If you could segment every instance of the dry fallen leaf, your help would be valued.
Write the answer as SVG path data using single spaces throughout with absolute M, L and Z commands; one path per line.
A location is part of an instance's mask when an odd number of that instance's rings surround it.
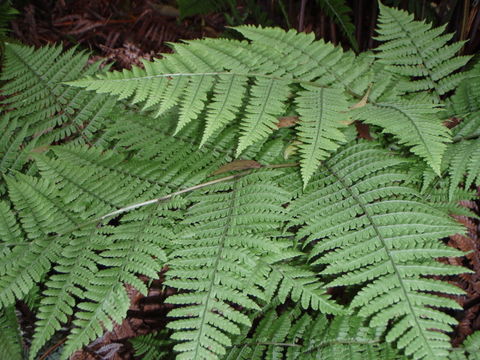
M 297 123 L 299 119 L 298 116 L 287 116 L 283 117 L 279 117 L 278 119 L 280 121 L 276 124 L 277 126 L 277 128 L 289 127 L 293 126 Z
M 368 99 L 371 89 L 372 84 L 370 84 L 365 94 L 360 101 L 349 108 L 351 110 L 363 107 L 364 106 L 367 104 Z
M 42 145 L 31 150 L 29 151 L 32 153 L 43 153 L 49 150 L 50 146 L 51 145 L 45 144 L 47 145 Z

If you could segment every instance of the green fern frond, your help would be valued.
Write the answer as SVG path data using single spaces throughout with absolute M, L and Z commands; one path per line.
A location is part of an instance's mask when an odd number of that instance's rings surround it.
M 454 141 L 460 141 L 480 137 L 480 66 L 476 65 L 472 70 L 468 72 L 464 79 L 457 89 L 455 93 L 451 98 L 449 113 L 449 116 L 462 119 L 462 121 L 453 128 L 453 137 Z
M 48 46 L 37 49 L 21 45 L 6 43 L 5 48 L 5 60 L 1 80 L 7 81 L 2 87 L 3 95 L 7 97 L 3 102 L 5 107 L 12 110 L 9 115 L 17 119 L 21 127 L 28 126 L 28 135 L 43 135 L 45 143 L 73 137 L 80 143 L 91 143 L 95 141 L 94 134 L 113 107 L 113 99 L 103 95 L 95 96 L 64 85 L 62 82 L 69 81 L 84 76 L 91 75 L 97 71 L 97 66 L 86 67 L 88 55 L 83 52 L 79 52 L 74 48 L 64 52 L 62 46 Z
M 451 141 L 449 129 L 443 125 L 438 116 L 439 112 L 439 108 L 432 103 L 410 100 L 397 99 L 393 100 L 369 104 L 353 111 L 352 116 L 369 124 L 376 125 L 382 127 L 385 132 L 395 135 L 401 144 L 411 147 L 411 151 L 424 159 L 429 166 L 433 169 L 436 174 L 440 175 L 440 167 L 443 155 L 446 148 L 446 143 Z
M 172 247 L 174 235 L 171 229 L 174 225 L 179 232 L 180 227 L 176 222 L 183 214 L 182 210 L 174 207 L 185 205 L 181 199 L 157 207 L 153 206 L 123 215 L 116 226 L 104 226 L 97 229 L 91 221 L 87 227 L 79 227 L 74 224 L 64 224 L 66 233 L 70 233 L 71 239 L 63 243 L 52 274 L 47 280 L 40 308 L 30 355 L 32 359 L 57 330 L 66 322 L 68 316 L 73 316 L 74 330 L 70 333 L 63 352 L 64 358 L 102 334 L 124 318 L 130 303 L 123 284 L 129 284 L 146 295 L 147 288 L 137 275 L 156 278 L 167 260 L 166 251 Z M 155 121 L 139 118 L 135 121 L 127 116 L 119 118 L 117 126 L 112 126 L 106 136 L 106 141 L 116 144 L 116 150 L 107 151 L 100 148 L 89 148 L 76 145 L 55 147 L 45 156 L 35 156 L 41 175 L 55 185 L 55 195 L 62 199 L 65 215 L 59 219 L 72 216 L 80 221 L 85 221 L 127 205 L 157 197 L 176 189 L 201 182 L 229 158 L 225 153 L 232 152 L 233 134 L 228 131 L 219 135 L 219 144 L 206 144 L 200 151 L 191 141 L 190 129 L 186 129 L 173 138 L 165 133 L 168 129 L 157 129 Z M 135 147 L 143 143 L 142 152 Z M 75 307 L 79 307 L 80 311 L 74 312 Z M 167 210 L 171 205 L 175 211 Z M 7 224 L 13 222 L 7 218 Z
M 2 277 L 0 281 L 0 304 L 7 306 L 13 304 L 16 298 L 21 298 L 26 295 L 33 286 L 50 270 L 52 262 L 58 259 L 62 246 L 67 239 L 53 234 L 61 234 L 62 231 L 75 225 L 73 217 L 67 214 L 55 196 L 54 189 L 46 179 L 38 179 L 24 175 L 18 174 L 16 179 L 6 178 L 10 197 L 15 206 L 15 210 L 19 215 L 21 226 L 24 232 L 17 241 L 18 245 L 11 251 L 17 255 L 13 262 L 12 256 L 3 255 L 0 259 L 0 268 L 2 272 Z M 1 208 L 6 221 L 1 225 L 7 225 L 3 232 L 15 230 L 14 236 L 19 236 L 19 231 L 9 225 L 13 215 L 9 215 L 5 206 Z M 29 241 L 24 243 L 23 237 Z
M 64 360 L 69 359 L 74 352 L 102 335 L 106 330 L 111 331 L 115 323 L 120 323 L 126 316 L 127 311 L 130 306 L 130 300 L 124 287 L 119 281 L 117 274 L 107 269 L 96 273 L 84 295 L 89 301 L 82 302 L 77 305 L 78 309 L 75 314 L 76 318 L 73 322 L 73 327 L 63 348 L 61 359 Z
M 277 128 L 278 117 L 283 115 L 294 98 L 300 114 L 299 140 L 305 143 L 305 156 L 302 165 L 306 182 L 320 161 L 328 155 L 328 151 L 335 150 L 343 138 L 340 131 L 347 107 L 347 97 L 344 92 L 363 93 L 368 86 L 369 70 L 372 60 L 368 56 L 357 57 L 322 41 L 315 41 L 313 35 L 271 28 L 256 28 L 249 25 L 235 28 L 251 42 L 244 42 L 221 39 L 206 39 L 174 45 L 175 54 L 166 54 L 163 59 L 144 63 L 145 69 L 134 68 L 130 71 L 113 72 L 72 82 L 68 84 L 114 95 L 121 99 L 130 99 L 130 103 L 144 103 L 144 108 L 154 110 L 157 117 L 177 106 L 180 115 L 176 129 L 177 133 L 188 124 L 205 116 L 206 122 L 201 146 L 223 129 L 235 121 L 240 119 L 240 134 L 236 155 L 237 157 L 250 146 L 263 141 Z M 330 100 L 336 95 L 340 96 L 334 104 L 312 101 L 319 90 Z M 312 115 L 319 110 L 320 105 L 325 116 L 319 118 Z M 336 89 L 323 88 L 334 85 Z
M 348 14 L 352 11 L 351 9 L 344 0 L 318 0 L 316 1 L 325 13 L 339 26 L 341 30 L 347 37 L 350 43 L 354 50 L 358 52 L 358 44 L 355 37 L 355 27 L 350 18 Z
M 135 337 L 129 340 L 132 344 L 135 352 L 135 356 L 140 358 L 143 360 L 154 360 L 167 358 L 171 353 L 171 342 L 168 338 L 166 331 L 161 331 L 157 333 L 152 333 Z
M 0 129 L 1 133 L 0 138 L 0 152 L 1 156 L 0 161 L 0 173 L 4 175 L 11 171 L 22 170 L 29 156 L 28 152 L 34 149 L 39 138 L 35 138 L 27 141 L 27 135 L 28 127 L 23 127 L 19 128 L 18 122 L 16 118 L 11 118 L 9 113 L 8 113 L 0 117 Z M 1 183 L 0 187 L 1 194 L 5 193 L 6 189 L 5 184 Z
M 276 231 L 281 224 L 284 212 L 281 205 L 289 200 L 288 195 L 271 181 L 275 173 L 259 172 L 210 188 L 201 195 L 188 197 L 194 204 L 188 211 L 184 222 L 187 226 L 180 238 L 180 246 L 172 252 L 166 284 L 173 287 L 186 291 L 170 297 L 167 302 L 184 306 L 171 311 L 169 316 L 179 318 L 170 323 L 169 327 L 175 330 L 171 338 L 182 341 L 174 349 L 180 352 L 179 359 L 213 359 L 225 354 L 225 348 L 231 345 L 230 335 L 239 334 L 241 325 L 251 326 L 251 322 L 247 316 L 234 307 L 229 303 L 239 304 L 245 311 L 259 309 L 255 298 L 262 300 L 265 296 L 252 276 L 257 272 L 260 261 L 268 261 L 268 254 L 279 254 L 284 246 L 279 245 L 269 235 Z
M 463 256 L 461 252 L 444 245 L 437 239 L 463 231 L 462 227 L 446 214 L 422 201 L 414 189 L 407 184 L 408 176 L 397 168 L 405 161 L 371 144 L 361 143 L 348 146 L 325 163 L 320 174 L 307 186 L 306 193 L 292 203 L 291 212 L 295 219 L 292 224 L 306 224 L 298 233 L 299 240 L 305 237 L 305 245 L 312 245 L 311 256 L 315 263 L 326 265 L 321 274 L 338 276 L 328 286 L 343 286 L 364 283 L 363 287 L 350 304 L 352 308 L 358 308 L 360 316 L 369 317 L 371 326 L 385 326 L 393 320 L 394 324 L 385 337 L 388 342 L 396 342 L 397 346 L 416 359 L 438 359 L 447 357 L 450 345 L 448 336 L 443 333 L 451 330 L 451 325 L 456 323 L 454 318 L 430 307 L 458 309 L 459 305 L 452 300 L 431 294 L 431 292 L 453 294 L 462 294 L 461 290 L 449 284 L 424 277 L 430 275 L 458 274 L 467 270 L 435 262 L 436 258 L 446 256 Z
M 75 314 L 74 327 L 68 337 L 61 358 L 66 359 L 75 351 L 103 334 L 105 330 L 112 330 L 114 323 L 120 324 L 125 317 L 131 301 L 123 284 L 130 284 L 146 296 L 148 291 L 146 285 L 136 276 L 141 274 L 153 279 L 157 278 L 166 261 L 165 246 L 174 239 L 170 230 L 163 226 L 162 211 L 158 212 L 156 206 L 146 210 L 129 214 L 123 218 L 119 226 L 112 228 L 107 227 L 102 230 L 108 237 L 109 243 L 100 254 L 99 264 L 106 268 L 95 273 L 90 279 L 83 294 L 86 301 L 82 302 L 77 305 L 80 311 Z
M 35 325 L 35 331 L 30 349 L 30 359 L 34 359 L 37 354 L 40 350 L 54 334 L 57 331 L 68 321 L 68 317 L 74 315 L 74 307 L 76 304 L 76 297 L 81 299 L 85 297 L 84 290 L 89 287 L 89 280 L 95 277 L 98 270 L 99 257 L 95 252 L 102 249 L 102 242 L 103 238 L 95 234 L 95 229 L 87 229 L 83 234 L 79 232 L 65 247 L 62 251 L 57 264 L 54 268 L 55 273 L 49 277 L 45 284 L 46 289 L 42 294 L 42 299 L 40 303 L 37 315 L 37 321 Z
M 241 26 L 234 28 L 251 41 L 251 49 L 260 54 L 262 58 L 270 60 L 264 66 L 272 67 L 274 65 L 291 75 L 298 82 L 313 82 L 320 86 L 336 85 L 360 94 L 366 89 L 366 85 L 360 81 L 367 73 L 372 63 L 372 59 L 368 57 L 357 57 L 351 52 L 344 53 L 341 48 L 332 45 L 321 40 L 315 41 L 314 34 L 299 33 L 294 30 L 285 31 L 278 28 L 265 28 L 250 26 Z
M 414 16 L 404 11 L 385 6 L 380 3 L 380 11 L 377 40 L 383 43 L 376 50 L 375 56 L 383 63 L 387 64 L 387 68 L 392 72 L 400 75 L 410 77 L 409 82 L 402 82 L 401 87 L 406 93 L 431 90 L 434 102 L 439 102 L 441 96 L 455 89 L 463 78 L 463 74 L 453 74 L 469 61 L 470 56 L 454 56 L 463 47 L 464 43 L 460 42 L 447 45 L 448 41 L 452 38 L 453 34 L 444 34 L 445 26 L 435 28 L 423 21 L 414 21 Z
M 19 12 L 11 6 L 10 2 L 9 1 L 5 1 L 0 4 L 0 40 L 4 40 L 5 36 L 9 29 L 8 28 L 8 24 Z
M 480 182 L 480 139 L 464 141 L 457 144 L 454 144 L 448 148 L 452 153 L 451 160 L 449 164 L 448 170 L 450 177 L 450 182 L 449 197 L 452 198 L 459 185 L 463 180 L 466 174 L 464 186 L 465 189 L 469 189 L 472 184 L 476 184 Z
M 175 189 L 196 185 L 206 180 L 212 173 L 223 165 L 233 160 L 235 141 L 235 129 L 226 129 L 217 135 L 214 144 L 211 139 L 198 149 L 199 140 L 198 135 L 201 129 L 198 123 L 187 127 L 172 137 L 175 126 L 176 117 L 172 116 L 162 118 L 162 124 L 151 118 L 134 115 L 123 117 L 112 126 L 107 133 L 107 140 L 115 143 L 116 150 L 128 156 L 133 156 L 141 162 L 153 161 L 154 167 L 159 176 L 157 180 L 162 186 L 161 193 L 166 193 L 170 189 Z M 160 195 L 159 191 L 155 195 Z
M 9 306 L 0 311 L 0 358 L 12 360 L 24 360 L 24 351 L 22 345 L 21 334 L 14 306 Z
M 361 318 L 354 316 L 337 316 L 333 321 L 329 322 L 324 315 L 311 316 L 296 309 L 289 309 L 278 316 L 275 310 L 270 310 L 262 317 L 253 334 L 238 337 L 224 360 L 242 360 L 280 359 L 291 360 L 296 359 L 300 360 L 315 359 L 347 359 L 351 360 L 384 359 L 406 359 L 387 344 L 383 343 L 381 337 L 382 329 L 364 327 Z
M 344 134 L 339 129 L 346 123 L 347 117 L 344 113 L 348 108 L 348 104 L 344 95 L 339 89 L 317 88 L 305 86 L 305 91 L 301 92 L 296 99 L 299 115 L 302 120 L 299 126 L 298 135 L 305 142 L 299 146 L 301 157 L 301 162 L 302 166 L 301 171 L 304 184 L 307 184 L 319 165 L 321 161 L 328 157 L 330 153 L 338 148 L 339 144 L 346 141 Z
M 478 360 L 480 357 L 479 353 L 480 349 L 480 331 L 476 331 L 467 337 L 460 348 L 454 348 L 450 355 L 449 360 Z
M 264 285 L 260 282 L 263 286 L 267 295 L 267 299 L 275 297 L 283 303 L 289 298 L 298 303 L 305 309 L 310 309 L 317 310 L 326 314 L 338 314 L 342 312 L 342 308 L 329 300 L 325 293 L 326 289 L 324 285 L 318 278 L 314 272 L 309 269 L 298 264 L 290 265 L 285 263 L 288 258 L 288 251 L 285 250 L 281 256 L 282 260 L 268 266 L 269 270 L 264 273 Z
M 136 275 L 141 274 L 153 279 L 157 278 L 166 260 L 165 249 L 172 240 L 173 236 L 162 216 L 165 212 L 153 207 L 124 216 L 117 227 L 104 227 L 100 231 L 93 227 L 75 233 L 76 237 L 65 247 L 54 273 L 46 283 L 46 289 L 39 309 L 38 320 L 29 358 L 34 359 L 37 352 L 67 320 L 67 316 L 74 316 L 73 324 L 74 328 L 69 335 L 64 348 L 62 358 L 67 358 L 75 351 L 101 335 L 106 330 L 111 330 L 114 323 L 121 323 L 130 305 L 129 299 L 124 284 L 129 284 L 139 290 L 142 294 L 147 294 L 147 287 Z M 75 304 L 81 311 L 73 312 Z M 77 305 L 76 297 L 83 301 Z

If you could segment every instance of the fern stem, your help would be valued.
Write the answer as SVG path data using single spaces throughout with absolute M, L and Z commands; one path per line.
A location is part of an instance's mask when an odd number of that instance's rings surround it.
M 259 73 L 243 73 L 227 71 L 221 72 L 209 72 L 187 73 L 169 73 L 152 75 L 133 77 L 126 79 L 109 79 L 110 82 L 125 82 L 126 80 L 133 81 L 140 81 L 148 79 L 163 78 L 183 77 L 206 76 L 223 76 L 227 75 L 245 77 L 256 77 L 269 79 L 279 81 L 289 81 L 292 83 L 305 84 L 321 88 L 327 88 L 328 86 L 321 85 L 317 82 L 304 80 L 293 78 L 277 76 Z M 351 93 L 353 96 L 361 98 L 362 96 L 352 91 L 351 89 L 347 88 L 347 91 Z M 66 82 L 67 85 L 71 85 L 76 86 L 75 82 Z

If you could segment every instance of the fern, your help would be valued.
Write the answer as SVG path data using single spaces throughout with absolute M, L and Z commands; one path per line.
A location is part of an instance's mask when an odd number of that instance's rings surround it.
M 278 29 L 244 26 L 236 28 L 250 43 L 221 40 L 190 41 L 185 45 L 176 44 L 174 48 L 176 52 L 152 63 L 145 63 L 145 71 L 137 68 L 130 71 L 108 73 L 104 76 L 77 81 L 70 84 L 105 93 L 116 95 L 121 99 L 132 98 L 131 103 L 145 102 L 145 108 L 154 108 L 158 116 L 178 104 L 180 116 L 177 132 L 205 111 L 207 121 L 202 144 L 216 132 L 235 119 L 243 104 L 245 108 L 242 118 L 237 156 L 249 146 L 264 139 L 274 130 L 277 117 L 283 114 L 291 96 L 295 98 L 296 110 L 300 116 L 298 138 L 301 143 L 303 181 L 307 184 L 311 175 L 328 153 L 338 148 L 344 138 L 338 130 L 350 120 L 346 113 L 351 96 L 361 97 L 371 79 L 368 69 L 371 65 L 371 60 L 364 56 L 357 57 L 320 41 L 314 41 L 312 36 Z M 387 131 L 399 136 L 401 143 L 412 147 L 412 151 L 425 159 L 430 166 L 438 173 L 446 142 L 450 139 L 448 130 L 442 127 L 438 119 L 438 110 L 427 99 L 416 102 L 404 99 L 380 96 L 387 89 L 383 87 L 372 104 L 355 114 L 360 119 L 383 127 Z M 335 96 L 339 99 L 333 105 L 311 99 L 327 99 L 323 96 Z M 412 132 L 404 133 L 402 123 L 412 128 Z M 422 54 L 415 54 L 414 61 L 422 61 Z M 207 103 L 207 96 L 211 91 L 214 97 Z M 253 86 L 248 84 L 248 78 L 254 78 Z M 390 46 L 388 41 L 379 51 Z M 387 111 L 391 121 L 383 117 Z M 313 122 L 313 115 L 322 117 Z M 418 112 L 420 107 L 426 108 L 425 112 Z M 461 58 L 463 65 L 469 58 Z M 333 85 L 335 89 L 321 89 Z
M 376 50 L 376 57 L 383 63 L 387 65 L 388 70 L 398 75 L 410 77 L 409 82 L 402 82 L 401 89 L 407 93 L 425 91 L 429 91 L 434 101 L 439 102 L 441 96 L 455 89 L 463 78 L 463 73 L 454 74 L 454 72 L 464 66 L 469 60 L 470 56 L 454 56 L 463 46 L 463 41 L 447 45 L 453 34 L 444 34 L 445 26 L 434 28 L 429 24 L 414 20 L 413 16 L 404 11 L 387 7 L 380 3 L 380 11 L 377 40 L 384 42 Z
M 179 359 L 210 359 L 225 354 L 225 347 L 232 345 L 226 334 L 238 334 L 240 330 L 239 325 L 251 325 L 249 319 L 228 303 L 237 303 L 247 310 L 260 310 L 259 306 L 252 298 L 262 299 L 263 293 L 250 281 L 257 262 L 268 254 L 280 253 L 281 248 L 269 237 L 269 233 L 279 227 L 283 213 L 281 204 L 288 201 L 288 196 L 271 182 L 272 174 L 249 175 L 209 190 L 205 194 L 193 199 L 195 204 L 186 214 L 186 223 L 195 226 L 186 228 L 180 238 L 180 246 L 171 255 L 169 276 L 166 285 L 190 291 L 172 296 L 166 301 L 176 304 L 189 305 L 172 311 L 169 316 L 182 318 L 169 323 L 169 327 L 176 330 L 171 338 L 183 341 L 174 348 L 182 353 Z M 319 306 L 323 310 L 331 311 L 336 308 L 328 303 L 326 299 L 320 299 L 324 303 Z M 263 179 L 261 184 L 256 184 L 259 179 Z
M 299 238 L 306 237 L 304 245 L 313 245 L 311 256 L 316 264 L 326 264 L 322 274 L 338 276 L 328 286 L 343 286 L 363 283 L 363 287 L 353 299 L 351 307 L 358 308 L 361 316 L 371 317 L 370 326 L 386 326 L 392 319 L 395 323 L 386 336 L 388 342 L 397 341 L 397 346 L 405 349 L 406 354 L 418 359 L 437 359 L 447 357 L 449 346 L 449 337 L 438 330 L 449 332 L 456 319 L 429 307 L 460 308 L 453 300 L 432 295 L 430 292 L 460 294 L 460 290 L 453 286 L 423 276 L 428 275 L 456 274 L 465 270 L 434 262 L 435 258 L 445 256 L 462 256 L 459 252 L 438 242 L 439 238 L 462 230 L 452 219 L 421 201 L 415 191 L 408 184 L 406 176 L 398 168 L 404 161 L 368 143 L 349 147 L 325 163 L 323 172 L 307 188 L 305 194 L 294 201 L 291 211 L 295 219 L 291 224 L 306 224 L 299 232 Z
M 23 359 L 23 346 L 21 338 L 21 335 L 14 307 L 10 307 L 3 309 L 0 313 L 0 344 L 1 346 L 0 355 L 2 359 L 21 360 Z
M 299 90 L 293 86 L 297 82 L 302 85 L 296 99 L 301 117 L 299 136 L 300 141 L 305 141 L 303 167 L 305 184 L 313 170 L 318 167 L 319 161 L 327 157 L 327 151 L 336 149 L 343 138 L 339 130 L 349 119 L 344 113 L 348 110 L 347 101 L 339 102 L 333 107 L 322 102 L 311 102 L 317 90 L 338 81 L 347 88 L 360 90 L 366 88 L 366 83 L 357 79 L 369 66 L 368 59 L 362 58 L 361 66 L 354 66 L 355 55 L 343 54 L 341 50 L 323 42 L 314 42 L 312 36 L 291 31 L 287 32 L 277 29 L 262 29 L 244 26 L 237 28 L 251 43 L 222 40 L 211 40 L 192 41 L 185 45 L 175 44 L 176 53 L 151 63 L 144 62 L 145 70 L 135 68 L 129 71 L 107 73 L 103 76 L 69 83 L 102 93 L 110 93 L 121 99 L 131 98 L 132 103 L 145 102 L 144 108 L 153 108 L 157 117 L 178 104 L 180 114 L 177 132 L 206 111 L 206 124 L 202 145 L 215 134 L 237 118 L 236 114 L 244 108 L 240 130 L 240 137 L 236 153 L 237 157 L 251 145 L 264 140 L 276 127 L 277 117 L 285 113 L 292 91 Z M 322 107 L 321 126 L 312 126 L 313 114 L 318 111 Z M 323 92 L 328 100 L 333 96 L 344 96 L 341 90 L 327 90 Z M 211 91 L 215 96 L 206 104 L 207 96 Z M 253 85 L 249 84 L 248 79 L 253 77 Z M 279 57 L 288 60 L 279 62 Z M 285 54 L 285 43 L 289 45 Z
M 427 102 L 411 100 L 407 101 L 403 100 L 379 102 L 373 104 L 369 104 L 359 109 L 355 110 L 354 115 L 357 119 L 362 120 L 366 123 L 383 127 L 384 131 L 395 135 L 398 139 L 400 144 L 404 144 L 408 146 L 412 146 L 411 151 L 424 159 L 436 174 L 440 175 L 440 166 L 446 147 L 446 142 L 450 142 L 450 131 L 444 126 L 443 126 L 438 118 L 439 110 L 435 105 Z
M 386 344 L 382 342 L 379 336 L 382 332 L 382 329 L 369 328 L 362 325 L 362 320 L 357 317 L 352 317 L 337 316 L 331 323 L 322 315 L 312 316 L 297 309 L 290 309 L 279 316 L 273 309 L 263 315 L 253 335 L 246 337 L 239 337 L 228 353 L 224 360 L 257 359 L 339 359 L 399 359 L 404 358 Z
M 355 37 L 355 28 L 351 20 L 347 14 L 351 12 L 351 10 L 346 1 L 340 0 L 317 0 L 317 2 L 325 13 L 336 23 L 348 39 L 350 43 L 354 50 L 358 52 L 358 44 Z
M 3 41 L 6 39 L 6 35 L 9 29 L 8 28 L 8 24 L 18 13 L 18 11 L 12 7 L 9 1 L 5 1 L 0 4 L 0 40 Z M 3 53 L 2 56 L 3 58 Z
M 14 325 L 14 306 L 19 299 L 31 304 L 37 319 L 28 357 L 33 360 L 46 348 L 57 331 L 67 332 L 60 358 L 65 359 L 126 319 L 131 302 L 127 287 L 148 294 L 148 279 L 158 279 L 160 272 L 167 268 L 164 284 L 170 288 L 168 330 L 134 340 L 138 356 L 186 359 L 301 359 L 338 357 L 356 359 L 441 359 L 473 355 L 475 349 L 467 341 L 464 351 L 451 349 L 448 334 L 456 323 L 450 312 L 460 307 L 451 297 L 463 295 L 461 290 L 436 278 L 467 272 L 464 268 L 437 262 L 437 258 L 464 256 L 462 252 L 446 246 L 440 239 L 465 230 L 448 214 L 471 214 L 458 208 L 457 201 L 475 197 L 468 187 L 478 183 L 478 66 L 464 73 L 458 71 L 469 58 L 454 56 L 461 44 L 446 45 L 450 36 L 399 11 L 381 6 L 380 45 L 376 52 L 356 55 L 297 31 L 245 26 L 235 28 L 246 40 L 202 39 L 173 45 L 174 53 L 129 71 L 113 72 L 86 65 L 88 53 L 53 45 L 38 49 L 6 43 L 0 143 L 0 312 L 0 328 Z M 0 339 L 11 342 L 3 350 L 18 358 L 23 346 L 16 332 Z M 368 123 L 374 142 L 358 141 L 353 121 Z M 463 118 L 463 122 L 450 130 L 442 124 L 444 116 Z M 417 44 L 432 40 L 431 45 L 416 49 Z M 339 9 L 341 19 L 348 11 Z
M 464 189 L 468 190 L 473 184 L 478 185 L 480 174 L 479 131 L 480 124 L 479 119 L 479 112 L 480 108 L 477 99 L 480 94 L 480 88 L 478 88 L 478 66 L 468 73 L 452 97 L 452 105 L 449 111 L 451 116 L 463 117 L 464 119 L 452 129 L 453 142 L 447 146 L 446 151 L 441 164 L 441 170 L 449 175 L 447 179 L 449 183 L 448 197 L 451 201 L 454 197 L 461 183 Z M 437 180 L 434 174 L 428 169 L 424 169 L 423 174 L 424 182 L 423 186 L 425 190 Z
M 136 337 L 130 340 L 132 344 L 135 351 L 135 356 L 139 357 L 143 360 L 155 360 L 161 358 L 167 358 L 170 353 L 169 345 L 171 345 L 169 340 L 165 340 L 166 334 L 165 332 L 161 332 L 157 333 L 153 333 L 146 335 Z
M 88 55 L 84 52 L 77 52 L 75 48 L 62 53 L 62 46 L 48 46 L 38 49 L 21 45 L 5 43 L 5 66 L 0 79 L 8 81 L 2 88 L 3 95 L 8 97 L 3 101 L 4 106 L 10 110 L 9 117 L 17 119 L 20 129 L 27 126 L 26 135 L 37 137 L 43 135 L 44 139 L 43 144 L 67 138 L 75 137 L 78 143 L 90 143 L 96 141 L 95 134 L 113 107 L 113 101 L 104 95 L 90 96 L 60 83 L 83 76 L 90 75 L 97 71 L 97 66 L 86 67 Z

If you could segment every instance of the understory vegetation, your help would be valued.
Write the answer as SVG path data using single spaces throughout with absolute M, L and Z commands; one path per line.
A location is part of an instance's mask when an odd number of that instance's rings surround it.
M 135 294 L 147 295 L 152 281 L 161 279 L 169 310 L 163 325 L 154 332 L 129 339 L 138 359 L 477 359 L 480 348 L 480 332 L 474 332 L 459 347 L 451 345 L 451 335 L 462 307 L 457 300 L 466 293 L 451 281 L 472 274 L 465 262 L 473 253 L 448 244 L 449 237 L 467 234 L 466 220 L 477 216 L 462 204 L 476 199 L 480 178 L 480 68 L 471 56 L 458 55 L 466 43 L 452 41 L 453 35 L 404 11 L 380 4 L 375 49 L 357 54 L 293 29 L 244 25 L 231 28 L 236 37 L 195 39 L 171 44 L 173 52 L 122 72 L 88 59 L 91 53 L 78 47 L 66 49 L 59 44 L 35 48 L 6 37 L 6 26 L 0 26 L 3 48 L 0 137 L 0 359 L 39 359 L 61 332 L 65 337 L 54 358 L 67 359 L 126 319 Z M 21 300 L 36 316 L 35 326 L 28 338 L 20 328 L 16 307 Z M 5 5 L 0 19 L 4 24 L 15 12 Z

